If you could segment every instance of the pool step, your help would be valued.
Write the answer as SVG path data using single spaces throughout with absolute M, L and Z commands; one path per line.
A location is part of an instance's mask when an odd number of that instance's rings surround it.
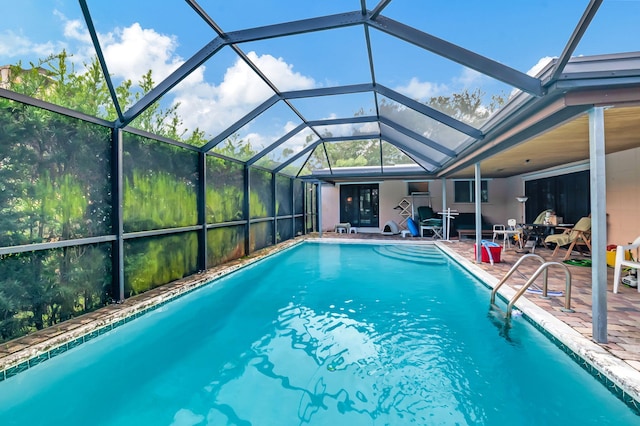
M 374 251 L 380 255 L 385 257 L 414 263 L 418 263 L 436 265 L 443 265 L 447 263 L 447 261 L 438 249 L 431 247 L 409 246 L 382 246 L 374 248 Z

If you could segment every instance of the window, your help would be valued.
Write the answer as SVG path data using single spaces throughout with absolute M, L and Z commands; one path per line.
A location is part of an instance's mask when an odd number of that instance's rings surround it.
M 475 202 L 475 180 L 461 180 L 454 182 L 454 193 L 455 191 L 454 200 L 457 203 L 471 203 Z M 481 184 L 481 202 L 488 202 L 488 181 L 482 179 Z
M 407 195 L 410 195 L 414 193 L 428 193 L 429 191 L 429 182 L 427 181 L 410 181 L 408 182 L 407 183 Z

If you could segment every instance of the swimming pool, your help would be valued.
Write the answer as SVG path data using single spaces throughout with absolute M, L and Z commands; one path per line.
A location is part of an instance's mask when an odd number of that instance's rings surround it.
M 506 340 L 488 314 L 489 290 L 434 247 L 351 244 L 305 243 L 273 256 L 219 280 L 52 359 L 0 383 L 0 424 L 185 425 L 287 425 L 302 424 L 325 425 L 484 424 L 639 424 L 638 416 L 522 318 L 515 318 Z

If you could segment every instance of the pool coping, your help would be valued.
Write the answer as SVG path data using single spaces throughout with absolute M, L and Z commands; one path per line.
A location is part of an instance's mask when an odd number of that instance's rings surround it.
M 308 237 L 299 237 L 257 251 L 249 256 L 244 257 L 153 289 L 127 299 L 123 302 L 109 305 L 23 337 L 0 344 L 0 349 L 9 355 L 0 356 L 0 382 L 13 377 L 33 367 L 110 331 L 193 291 L 211 283 L 231 273 L 293 247 L 305 241 Z
M 624 361 L 614 356 L 593 341 L 588 339 L 568 325 L 523 296 L 517 300 L 514 306 L 522 313 L 524 318 L 532 324 L 555 344 L 608 389 L 617 396 L 638 414 L 640 414 L 640 372 Z M 489 288 L 493 289 L 500 280 L 479 267 L 443 243 L 435 243 L 441 250 L 455 261 L 465 267 L 468 271 Z M 506 302 L 510 300 L 516 294 L 516 290 L 504 284 L 498 291 L 498 295 Z

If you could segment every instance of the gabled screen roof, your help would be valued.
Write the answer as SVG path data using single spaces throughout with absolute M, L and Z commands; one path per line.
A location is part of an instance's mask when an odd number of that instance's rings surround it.
M 141 116 L 147 111 L 172 111 L 179 119 L 180 140 L 213 155 L 221 155 L 290 176 L 330 179 L 342 176 L 397 175 L 404 172 L 413 176 L 436 176 L 469 151 L 508 131 L 504 124 L 518 114 L 529 115 L 570 89 L 555 84 L 575 76 L 606 77 L 606 70 L 594 66 L 585 56 L 639 51 L 640 28 L 632 17 L 640 16 L 640 2 L 573 1 L 569 2 L 466 2 L 462 9 L 456 2 L 426 2 L 422 0 L 359 0 L 319 2 L 294 0 L 221 2 L 212 0 L 163 2 L 137 1 L 59 0 L 54 8 L 35 0 L 25 0 L 5 13 L 0 64 L 41 67 L 55 80 L 55 61 L 37 61 L 64 51 L 75 75 L 86 75 L 92 64 L 103 73 L 111 104 L 95 113 L 123 128 L 129 126 L 150 132 Z M 65 105 L 63 98 L 55 100 L 63 106 L 82 110 L 83 105 Z M 46 97 L 46 93 L 29 92 L 27 96 Z M 129 97 L 120 96 L 123 86 L 128 87 Z M 3 84 L 7 89 L 19 91 L 20 86 Z

